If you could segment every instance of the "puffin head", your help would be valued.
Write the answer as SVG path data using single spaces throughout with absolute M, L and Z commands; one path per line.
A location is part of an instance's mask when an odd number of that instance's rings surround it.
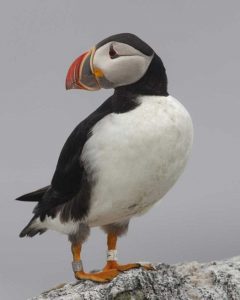
M 151 47 L 135 35 L 128 33 L 120 33 L 122 34 L 113 35 L 101 41 L 95 46 L 77 58 L 71 65 L 68 71 L 66 79 L 66 89 L 83 89 L 91 91 L 99 90 L 101 88 L 110 89 L 108 88 L 113 88 L 117 90 L 122 88 L 130 90 L 146 90 L 149 95 L 153 89 L 155 94 L 167 94 L 167 79 L 165 69 L 161 60 L 156 54 Z

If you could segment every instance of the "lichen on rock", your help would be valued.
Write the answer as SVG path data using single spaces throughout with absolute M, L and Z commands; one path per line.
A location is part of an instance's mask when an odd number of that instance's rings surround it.
M 119 300 L 143 300 L 148 299 L 173 300 L 186 300 L 190 299 L 195 300 L 240 300 L 240 256 L 231 259 L 207 263 L 202 263 L 194 262 L 171 265 L 160 263 L 155 265 L 156 270 L 151 271 L 147 271 L 141 268 L 129 270 L 118 275 L 115 279 L 108 283 L 102 284 L 89 281 L 78 281 L 74 283 L 70 283 L 43 293 L 40 296 L 32 298 L 31 300 L 94 300 L 103 299 L 110 300 L 114 299 Z

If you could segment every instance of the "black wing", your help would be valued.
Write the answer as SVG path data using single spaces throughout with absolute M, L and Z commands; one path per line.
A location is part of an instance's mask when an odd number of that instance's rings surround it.
M 110 113 L 125 113 L 137 107 L 138 103 L 134 94 L 129 94 L 123 89 L 117 88 L 112 96 L 104 102 L 101 106 L 78 125 L 71 134 L 64 145 L 59 157 L 56 169 L 50 186 L 46 187 L 41 197 L 37 199 L 38 203 L 34 210 L 34 218 L 39 217 L 43 221 L 46 215 L 54 217 L 58 211 L 60 205 L 64 204 L 61 216 L 64 222 L 70 218 L 79 219 L 85 216 L 89 208 L 90 188 L 86 172 L 80 158 L 85 143 L 91 134 L 91 130 L 96 123 Z M 23 195 L 20 200 L 24 200 L 25 197 L 30 195 Z
M 87 209 L 86 203 L 80 203 L 87 200 L 86 197 L 80 197 L 79 194 L 84 193 L 84 187 L 88 190 L 86 173 L 83 165 L 80 160 L 81 153 L 85 143 L 91 134 L 91 130 L 95 124 L 105 116 L 112 112 L 112 101 L 110 96 L 101 106 L 78 125 L 71 134 L 64 145 L 59 157 L 56 169 L 52 180 L 51 185 L 44 195 L 42 199 L 35 208 L 34 212 L 36 216 L 40 216 L 42 221 L 46 215 L 54 216 L 56 212 L 56 208 L 60 205 L 68 202 L 78 195 L 78 206 L 83 209 Z

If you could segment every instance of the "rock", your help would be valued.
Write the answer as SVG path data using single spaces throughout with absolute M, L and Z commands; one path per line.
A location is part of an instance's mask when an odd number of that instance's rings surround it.
M 79 281 L 74 283 L 70 283 L 47 292 L 42 293 L 40 296 L 32 298 L 32 300 L 44 300 L 48 299 L 67 300 L 96 300 L 100 299 L 133 300 L 153 299 L 168 300 L 188 300 L 186 299 L 198 300 L 202 299 L 207 300 L 240 300 L 240 256 L 228 260 L 205 263 L 194 262 L 171 265 L 160 263 L 155 265 L 156 270 L 152 271 L 146 271 L 142 268 L 138 269 L 134 269 L 120 274 L 113 281 L 104 284 L 96 283 L 89 281 Z

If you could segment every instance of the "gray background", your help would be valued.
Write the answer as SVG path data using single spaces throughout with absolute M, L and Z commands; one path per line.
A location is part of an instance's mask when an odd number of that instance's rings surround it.
M 93 2 L 52 0 L 48 1 L 14 1 L 1 2 L 0 15 L 1 50 L 0 55 L 0 82 L 1 86 L 0 135 L 1 139 L 0 172 L 1 195 L 0 208 L 0 299 L 25 299 L 59 283 L 74 280 L 71 269 L 71 252 L 66 237 L 54 232 L 49 232 L 33 239 L 19 239 L 18 234 L 31 217 L 33 203 L 20 203 L 13 200 L 17 196 L 48 184 L 52 176 L 61 147 L 74 127 L 110 95 L 112 91 L 87 92 L 83 91 L 65 91 L 64 87 L 66 72 L 73 59 L 102 39 L 112 34 L 123 32 L 135 33 L 152 46 L 164 61 L 169 79 L 169 91 L 185 105 L 192 116 L 195 129 L 195 137 L 192 155 L 185 172 L 173 189 L 165 196 L 163 200 L 144 216 L 132 220 L 128 235 L 119 241 L 119 255 L 122 262 L 145 260 L 172 263 L 191 260 L 206 261 L 238 255 L 240 246 L 239 231 L 240 222 L 239 179 L 239 161 L 240 145 L 239 138 L 240 118 L 239 77 L 240 63 L 239 52 L 240 6 L 239 1 L 122 1 L 97 1 Z M 105 236 L 100 230 L 94 229 L 83 251 L 84 263 L 87 269 L 102 267 L 105 261 Z

